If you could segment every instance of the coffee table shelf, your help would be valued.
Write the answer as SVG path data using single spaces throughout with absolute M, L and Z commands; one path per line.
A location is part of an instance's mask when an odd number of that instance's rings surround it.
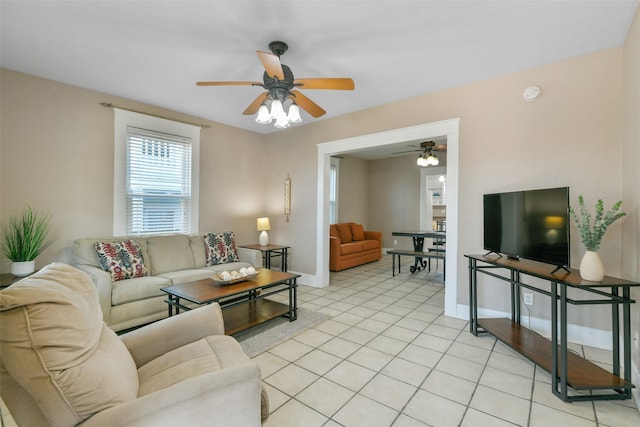
M 266 299 L 259 299 L 254 301 L 225 308 L 222 308 L 225 326 L 225 334 L 231 335 L 275 318 L 286 315 L 289 311 L 288 305 Z
M 251 327 L 279 316 L 287 316 L 291 322 L 297 319 L 297 279 L 300 275 L 260 268 L 258 275 L 253 279 L 233 284 L 223 284 L 217 283 L 212 279 L 205 279 L 172 286 L 160 289 L 169 296 L 165 301 L 168 305 L 168 316 L 179 314 L 180 310 L 191 310 L 189 306 L 181 302 L 182 299 L 198 305 L 217 303 L 222 307 L 225 326 L 225 333 L 229 335 Z M 288 292 L 288 305 L 265 298 L 282 292 Z

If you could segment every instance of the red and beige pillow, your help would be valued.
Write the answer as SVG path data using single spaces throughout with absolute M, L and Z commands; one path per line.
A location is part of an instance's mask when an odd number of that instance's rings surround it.
M 205 244 L 206 260 L 206 265 L 210 266 L 227 263 L 240 261 L 237 252 L 235 241 L 235 234 L 232 232 L 223 232 L 221 233 L 208 233 L 203 236 Z
M 117 281 L 131 278 L 147 276 L 148 273 L 144 263 L 142 252 L 137 242 L 133 240 L 123 240 L 125 241 L 103 242 L 97 242 L 93 245 L 98 253 L 101 267 L 110 273 L 113 281 Z

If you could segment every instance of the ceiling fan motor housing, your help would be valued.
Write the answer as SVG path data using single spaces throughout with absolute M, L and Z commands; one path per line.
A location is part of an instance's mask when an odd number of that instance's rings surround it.
M 289 97 L 291 91 L 294 87 L 294 76 L 290 68 L 282 63 L 282 68 L 284 76 L 283 80 L 273 78 L 265 71 L 263 75 L 264 88 L 269 92 L 271 98 L 283 101 Z

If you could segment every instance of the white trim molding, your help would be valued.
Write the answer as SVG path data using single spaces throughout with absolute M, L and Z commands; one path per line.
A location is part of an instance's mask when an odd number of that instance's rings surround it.
M 317 252 L 315 286 L 320 287 L 325 287 L 329 285 L 329 249 L 328 238 L 329 234 L 328 211 L 328 180 L 330 156 L 338 154 L 343 154 L 368 148 L 399 144 L 404 142 L 446 136 L 447 140 L 447 186 L 448 191 L 447 204 L 447 237 L 445 297 L 445 314 L 456 318 L 458 271 L 458 196 L 459 132 L 459 118 L 446 120 L 407 127 L 371 134 L 331 141 L 318 144 L 317 183 Z

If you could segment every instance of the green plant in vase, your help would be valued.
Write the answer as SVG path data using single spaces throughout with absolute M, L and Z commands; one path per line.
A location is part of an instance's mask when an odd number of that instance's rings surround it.
M 607 229 L 614 222 L 627 214 L 619 211 L 622 202 L 621 200 L 615 203 L 612 208 L 605 213 L 603 200 L 599 199 L 596 204 L 596 210 L 592 222 L 592 217 L 585 205 L 583 196 L 579 195 L 578 200 L 580 215 L 570 206 L 570 212 L 586 250 L 580 265 L 580 274 L 583 279 L 593 281 L 601 281 L 604 276 L 604 267 L 597 252 L 599 249 L 601 241 Z
M 1 250 L 5 257 L 12 261 L 11 273 L 17 276 L 22 276 L 30 274 L 34 271 L 34 261 L 37 256 L 53 242 L 48 237 L 51 214 L 41 214 L 34 210 L 27 204 L 20 213 L 15 213 L 10 216 L 7 223 L 2 226 L 2 245 Z

